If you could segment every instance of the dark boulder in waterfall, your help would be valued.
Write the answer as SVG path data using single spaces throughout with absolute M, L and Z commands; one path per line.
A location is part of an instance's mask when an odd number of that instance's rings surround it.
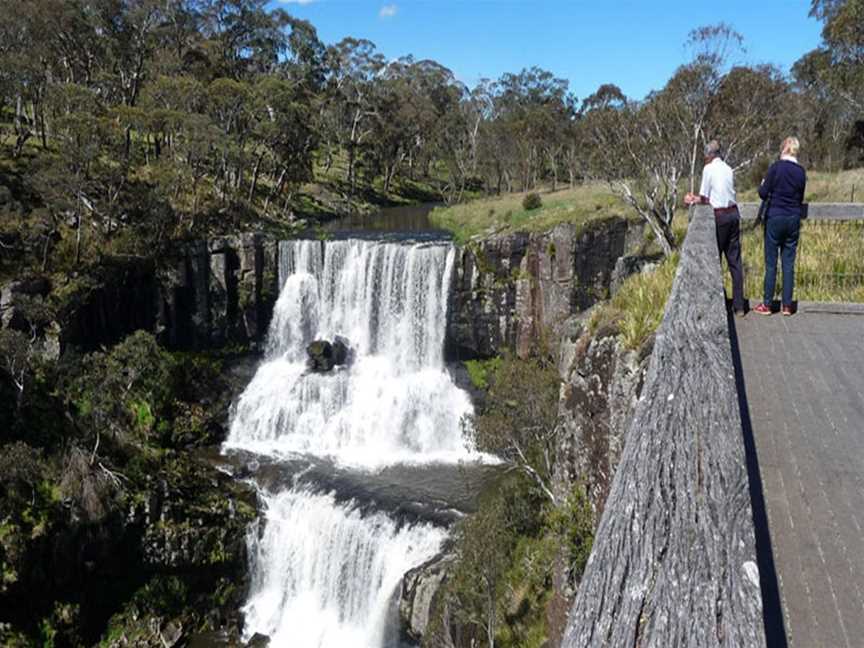
M 245 648 L 267 648 L 270 644 L 270 638 L 267 636 L 260 633 L 255 633 L 251 638 L 245 645 Z
M 309 357 L 309 367 L 312 371 L 321 372 L 329 372 L 335 365 L 333 346 L 329 341 L 323 340 L 315 340 L 307 346 L 307 353 Z
M 351 350 L 348 343 L 348 340 L 337 335 L 333 342 L 325 340 L 315 340 L 307 346 L 307 354 L 309 357 L 309 367 L 312 371 L 319 372 L 328 372 L 338 365 L 345 365 L 350 361 L 351 355 Z
M 333 348 L 334 360 L 335 365 L 343 365 L 348 364 L 351 358 L 351 351 L 348 340 L 341 336 L 336 336 L 332 344 Z

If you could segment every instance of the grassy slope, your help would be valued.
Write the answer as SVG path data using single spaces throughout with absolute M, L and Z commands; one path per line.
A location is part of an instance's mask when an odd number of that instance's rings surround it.
M 629 277 L 610 300 L 601 304 L 593 313 L 588 327 L 592 332 L 605 327 L 610 326 L 618 330 L 622 343 L 629 349 L 638 349 L 656 330 L 662 320 L 667 299 L 671 291 L 680 255 L 676 253 L 662 261 L 654 270 L 638 273 Z
M 543 205 L 538 209 L 527 211 L 521 205 L 526 194 L 520 193 L 491 198 L 479 199 L 447 207 L 436 208 L 429 217 L 436 226 L 452 231 L 458 241 L 463 242 L 477 235 L 511 231 L 545 231 L 560 223 L 583 224 L 595 219 L 616 214 L 629 216 L 629 212 L 603 184 L 585 184 L 575 188 L 541 194 Z
M 864 202 L 864 168 L 836 172 L 808 171 L 807 189 L 805 198 L 807 202 Z M 755 187 L 740 193 L 739 198 L 742 202 L 758 202 L 759 198 Z
M 378 178 L 372 184 L 357 178 L 354 196 L 349 199 L 350 187 L 346 180 L 347 168 L 347 157 L 343 154 L 336 156 L 331 166 L 328 170 L 321 161 L 316 162 L 314 170 L 314 180 L 302 186 L 294 202 L 294 207 L 298 216 L 319 220 L 325 220 L 333 215 L 350 211 L 371 212 L 381 207 L 422 202 L 434 202 L 442 200 L 437 188 L 437 179 L 433 170 L 430 178 L 411 179 L 400 176 L 394 179 L 388 192 L 384 192 L 383 179 Z

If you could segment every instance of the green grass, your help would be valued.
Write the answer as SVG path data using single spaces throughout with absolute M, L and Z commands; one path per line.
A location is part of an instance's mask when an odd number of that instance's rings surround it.
M 800 235 L 795 274 L 795 299 L 805 301 L 838 302 L 855 302 L 864 303 L 864 222 L 844 222 L 804 221 Z M 754 303 L 761 301 L 763 293 L 764 261 L 763 232 L 761 227 L 746 230 L 742 238 L 742 254 L 745 273 L 745 295 Z M 779 262 L 775 298 L 779 298 L 782 285 L 782 273 Z M 731 284 L 728 273 L 724 273 L 727 292 L 731 295 Z
M 617 329 L 622 342 L 627 349 L 638 349 L 658 328 L 662 320 L 667 299 L 671 291 L 679 260 L 678 252 L 664 260 L 652 271 L 637 273 L 628 278 L 610 300 L 597 308 L 592 315 L 588 328 L 593 332 L 604 326 L 611 326 Z
M 605 185 L 590 183 L 570 189 L 542 194 L 542 207 L 528 211 L 523 208 L 522 202 L 526 194 L 518 193 L 492 198 L 479 199 L 447 207 L 436 208 L 429 216 L 435 226 L 451 231 L 458 242 L 464 242 L 477 235 L 513 231 L 542 232 L 550 229 L 560 223 L 584 224 L 593 220 L 615 214 L 630 215 L 628 211 Z

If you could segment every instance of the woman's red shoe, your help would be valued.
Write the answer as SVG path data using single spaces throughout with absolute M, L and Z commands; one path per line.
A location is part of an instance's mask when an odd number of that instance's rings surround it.
M 772 311 L 770 307 L 763 303 L 761 303 L 754 307 L 753 311 L 758 314 L 763 315 L 771 315 Z

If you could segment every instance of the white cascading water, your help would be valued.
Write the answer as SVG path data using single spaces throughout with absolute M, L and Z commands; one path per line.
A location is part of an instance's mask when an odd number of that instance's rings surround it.
M 225 447 L 281 457 L 309 456 L 326 458 L 341 466 L 362 472 L 398 463 L 454 462 L 474 456 L 462 436 L 462 418 L 473 410 L 468 395 L 454 384 L 442 361 L 448 291 L 455 251 L 448 243 L 399 243 L 358 240 L 323 242 L 306 240 L 279 244 L 281 291 L 270 326 L 266 358 L 238 402 Z M 297 485 L 284 492 L 264 494 L 265 530 L 251 535 L 252 585 L 245 609 L 245 637 L 258 633 L 269 635 L 273 647 L 320 648 L 381 648 L 392 645 L 393 597 L 405 572 L 437 554 L 446 535 L 443 529 L 421 522 L 399 524 L 383 512 L 364 513 L 354 502 L 338 502 L 335 496 Z M 309 372 L 306 365 L 306 346 L 315 339 L 333 340 L 337 335 L 347 338 L 353 354 L 351 363 L 326 374 Z
M 448 288 L 455 252 L 453 246 L 442 244 L 404 244 L 357 240 L 329 242 L 293 241 L 280 243 L 280 276 L 283 288 L 277 301 L 269 333 L 267 359 L 239 400 L 226 446 L 272 455 L 307 454 L 330 458 L 340 465 L 368 469 L 399 463 L 453 462 L 465 458 L 468 453 L 462 434 L 461 419 L 472 410 L 469 396 L 455 385 L 444 367 L 443 354 Z M 315 339 L 332 340 L 337 334 L 347 338 L 355 357 L 352 365 L 328 374 L 310 373 L 306 366 L 306 346 Z
M 244 609 L 247 628 L 270 635 L 273 647 L 378 647 L 393 639 L 393 597 L 405 572 L 435 555 L 444 539 L 445 531 L 427 524 L 406 525 L 401 528 L 384 513 L 361 514 L 355 507 L 337 504 L 332 494 L 317 494 L 301 490 L 293 490 L 268 498 L 266 526 L 262 537 L 254 542 L 252 596 Z

